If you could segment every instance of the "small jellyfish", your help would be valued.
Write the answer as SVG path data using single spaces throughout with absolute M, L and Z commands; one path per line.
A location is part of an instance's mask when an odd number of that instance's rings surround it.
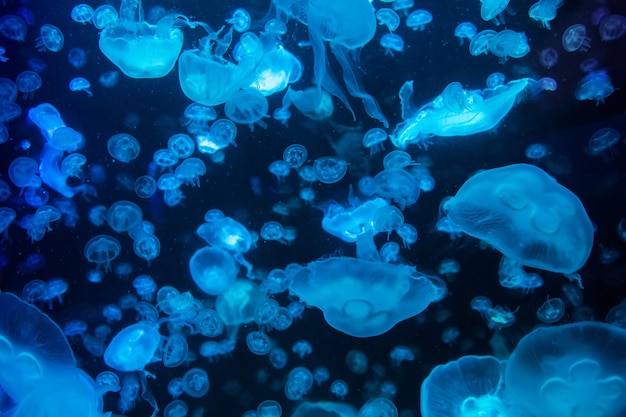
M 232 17 L 226 20 L 226 22 L 232 25 L 235 31 L 241 33 L 245 32 L 249 29 L 251 21 L 250 14 L 246 10 L 241 8 L 237 8 L 233 13 Z
M 377 20 L 379 25 L 385 26 L 391 32 L 395 31 L 399 26 L 400 22 L 400 18 L 396 11 L 392 9 L 386 8 L 381 8 L 376 11 L 375 16 Z
M 293 344 L 292 348 L 292 352 L 296 353 L 299 357 L 301 359 L 302 359 L 307 355 L 311 354 L 313 350 L 311 344 L 306 340 L 298 340 Z
M 387 132 L 380 128 L 372 128 L 365 133 L 363 139 L 363 146 L 370 149 L 370 155 L 374 154 L 384 150 L 384 146 L 383 142 L 388 138 Z
M 535 164 L 545 157 L 550 154 L 549 153 L 547 148 L 544 144 L 536 143 L 528 146 L 525 151 L 525 156 L 531 160 Z
M 114 71 L 109 71 L 102 73 L 98 80 L 99 84 L 106 88 L 112 88 L 118 84 L 119 80 L 119 71 L 113 70 Z
M 610 41 L 615 40 L 620 38 L 626 34 L 626 17 L 616 14 L 603 17 L 600 23 L 599 31 L 602 41 Z
M 294 169 L 298 169 L 307 161 L 308 157 L 308 153 L 307 149 L 303 145 L 297 144 L 292 144 L 285 149 L 283 153 L 283 159 L 290 167 Z
M 254 331 L 249 333 L 246 337 L 246 343 L 248 347 L 251 352 L 257 355 L 265 355 L 269 353 L 273 347 L 272 341 L 267 334 L 262 331 Z
M 149 198 L 156 193 L 157 187 L 156 180 L 152 176 L 146 175 L 136 178 L 134 186 L 134 190 L 137 196 L 144 199 Z
M 78 4 L 72 8 L 71 15 L 72 20 L 78 23 L 82 23 L 84 24 L 90 22 L 94 13 L 94 9 L 90 6 L 86 4 Z
M 346 396 L 349 392 L 349 387 L 347 383 L 343 380 L 339 379 L 333 381 L 330 386 L 330 392 L 338 398 L 342 400 L 345 399 Z
M 563 34 L 562 39 L 562 44 L 564 49 L 568 52 L 573 52 L 578 51 L 585 52 L 591 47 L 590 40 L 586 35 L 586 29 L 584 25 L 580 24 L 574 24 L 566 29 Z
M 463 46 L 465 38 L 471 40 L 477 33 L 476 27 L 473 23 L 469 22 L 461 22 L 455 29 L 455 34 L 454 32 L 455 37 L 459 38 L 459 46 Z
M 121 251 L 121 245 L 115 238 L 105 235 L 98 235 L 93 238 L 85 245 L 84 252 L 86 259 L 90 262 L 96 263 L 98 267 L 102 268 L 107 272 L 111 270 L 110 261 L 116 258 Z
M 282 160 L 277 160 L 272 162 L 269 166 L 269 172 L 273 174 L 277 179 L 279 183 L 284 182 L 286 177 L 288 176 L 291 171 L 291 166 L 289 163 Z
M 36 41 L 36 47 L 39 51 L 43 51 L 48 50 L 53 52 L 57 52 L 61 50 L 64 44 L 64 37 L 62 33 L 59 28 L 53 25 L 49 24 L 43 24 L 40 29 L 40 37 Z
M 541 50 L 539 60 L 542 66 L 548 69 L 552 68 L 558 61 L 559 57 L 557 49 L 552 48 L 546 48 Z
M 382 36 L 380 40 L 380 44 L 385 50 L 385 55 L 389 55 L 393 57 L 395 52 L 404 52 L 404 42 L 403 38 L 399 35 L 394 33 L 387 33 Z
M 599 155 L 612 148 L 612 146 L 619 142 L 621 137 L 620 133 L 616 129 L 610 128 L 602 128 L 595 132 L 591 137 L 589 141 L 588 148 L 589 153 L 593 156 Z
M 91 85 L 89 81 L 86 79 L 82 77 L 77 77 L 70 80 L 69 87 L 70 91 L 84 91 L 87 95 L 92 96 L 93 96 L 92 92 L 90 90 Z
M 130 134 L 120 133 L 110 137 L 107 143 L 107 149 L 110 155 L 115 159 L 121 162 L 127 163 L 135 159 L 139 155 L 140 149 L 139 141 Z
M 87 61 L 87 55 L 84 49 L 78 48 L 71 48 L 68 53 L 67 57 L 69 62 L 74 68 L 79 69 L 86 65 Z
M 200 398 L 206 395 L 209 389 L 210 385 L 209 379 L 207 373 L 204 369 L 198 368 L 190 368 L 184 375 L 182 379 L 182 386 L 185 393 L 191 397 L 196 398 Z
M 431 13 L 428 11 L 423 9 L 415 10 L 408 15 L 405 22 L 407 26 L 411 28 L 415 31 L 419 30 L 420 31 L 424 31 L 427 24 L 431 22 L 433 18 Z
M 549 324 L 554 323 L 558 321 L 563 317 L 565 310 L 565 306 L 563 300 L 560 298 L 552 298 L 543 303 L 543 305 L 537 310 L 536 314 L 539 320 L 545 323 Z
M 323 183 L 330 184 L 338 182 L 346 175 L 348 166 L 347 162 L 345 160 L 335 157 L 328 156 L 317 158 L 315 161 L 313 167 L 317 180 Z
M 16 81 L 16 86 L 19 91 L 23 93 L 23 98 L 26 99 L 32 98 L 34 91 L 38 90 L 42 85 L 42 79 L 36 72 L 32 71 L 23 71 L 17 76 Z
M 285 235 L 285 228 L 279 223 L 275 221 L 270 221 L 263 224 L 260 233 L 261 237 L 265 240 L 272 241 L 276 241 L 283 244 L 287 244 L 287 241 L 284 239 Z

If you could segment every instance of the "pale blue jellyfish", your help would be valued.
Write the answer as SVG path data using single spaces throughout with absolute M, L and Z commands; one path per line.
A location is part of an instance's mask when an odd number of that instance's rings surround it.
M 362 100 L 367 113 L 387 127 L 388 123 L 375 98 L 365 91 L 357 71 L 357 65 L 351 53 L 359 50 L 373 38 L 376 30 L 376 20 L 374 11 L 367 0 L 351 0 L 339 3 L 331 0 L 325 0 L 318 2 L 307 0 L 273 0 L 274 4 L 278 10 L 308 26 L 309 39 L 313 47 L 314 55 L 314 75 L 317 86 L 317 96 L 320 97 L 322 89 L 339 98 L 344 104 L 348 110 L 352 111 L 342 87 L 337 83 L 328 63 L 324 42 L 329 42 L 331 51 L 339 63 L 342 69 L 343 78 L 349 93 L 353 96 Z M 351 18 L 345 19 L 345 10 L 350 10 Z
M 486 241 L 507 256 L 524 265 L 556 272 L 574 272 L 583 266 L 590 254 L 593 242 L 593 227 L 581 202 L 573 193 L 557 183 L 552 177 L 536 166 L 525 164 L 516 164 L 484 171 L 467 180 L 453 198 L 447 202 L 448 217 L 466 233 Z
M 488 21 L 493 20 L 496 25 L 500 25 L 500 19 L 504 24 L 503 12 L 507 7 L 510 0 L 481 0 L 481 16 L 484 21 Z
M 98 235 L 88 241 L 84 249 L 84 257 L 90 262 L 96 263 L 97 266 L 107 272 L 111 270 L 110 262 L 120 254 L 121 250 L 121 246 L 118 240 L 108 235 Z
M 112 157 L 121 162 L 127 163 L 137 158 L 140 151 L 140 145 L 138 140 L 129 134 L 119 133 L 110 137 L 107 142 L 107 150 Z
M 317 180 L 325 184 L 330 184 L 338 182 L 346 175 L 348 167 L 348 163 L 344 160 L 340 158 L 331 156 L 327 156 L 323 157 L 320 157 L 315 160 L 313 167 Z
M 407 17 L 405 22 L 407 26 L 411 28 L 415 31 L 417 30 L 421 31 L 425 30 L 426 25 L 430 23 L 433 19 L 432 15 L 429 11 L 422 9 L 418 9 L 411 12 Z
M 471 40 L 477 33 L 476 27 L 473 23 L 469 22 L 463 22 L 458 24 L 455 30 L 454 35 L 459 38 L 459 42 L 460 46 L 463 46 L 465 38 Z
M 123 372 L 140 371 L 151 361 L 161 342 L 161 340 L 158 330 L 154 325 L 142 323 L 136 323 L 126 327 L 113 337 L 108 346 L 104 354 L 104 360 L 107 365 L 115 370 Z
M 87 95 L 91 96 L 93 95 L 90 89 L 91 85 L 89 81 L 86 79 L 82 77 L 77 77 L 70 80 L 69 87 L 70 91 L 84 91 Z
M 330 258 L 310 263 L 295 274 L 290 285 L 290 290 L 307 304 L 321 309 L 328 324 L 337 330 L 355 337 L 368 337 L 380 335 L 388 331 L 399 322 L 420 313 L 432 302 L 438 301 L 443 296 L 438 285 L 429 277 L 418 272 L 411 266 L 382 263 L 370 232 L 359 236 L 357 242 L 357 258 L 341 257 Z
M 262 119 L 268 117 L 267 113 L 269 106 L 268 102 L 264 95 L 257 90 L 250 88 L 236 91 L 226 102 L 224 106 L 224 112 L 229 119 L 237 123 L 248 125 L 253 132 L 255 124 L 260 126 L 266 129 L 267 125 Z
M 84 372 L 76 367 L 76 362 L 71 349 L 61 329 L 47 316 L 37 309 L 9 293 L 0 293 L 0 316 L 5 318 L 0 325 L 0 385 L 2 389 L 3 404 L 2 411 L 16 417 L 29 416 L 52 416 L 71 415 L 91 417 L 102 417 L 109 415 L 102 412 L 102 394 L 110 389 L 99 389 L 95 382 Z
M 530 18 L 540 22 L 544 28 L 551 29 L 550 22 L 555 19 L 557 14 L 556 9 L 563 4 L 563 0 L 539 0 L 539 1 L 531 5 L 528 12 Z
M 23 93 L 23 98 L 25 99 L 32 98 L 34 92 L 42 86 L 42 79 L 36 72 L 32 71 L 22 71 L 16 78 L 16 86 L 18 90 Z
M 27 33 L 27 24 L 25 20 L 20 16 L 15 15 L 11 14 L 6 14 L 0 17 L 0 33 L 5 37 L 12 40 L 17 41 L 24 41 Z
M 399 26 L 400 22 L 400 18 L 396 11 L 392 9 L 386 8 L 381 8 L 376 11 L 375 16 L 377 20 L 379 25 L 383 25 L 391 32 L 395 31 Z
M 500 63 L 503 63 L 507 61 L 508 57 L 519 58 L 526 56 L 530 51 L 527 39 L 524 33 L 516 32 L 508 29 L 500 32 L 495 35 L 490 39 L 489 48 L 491 53 L 500 58 Z
M 549 324 L 557 322 L 562 318 L 565 312 L 565 305 L 564 301 L 560 298 L 552 298 L 545 301 L 540 308 L 536 311 L 537 318 L 541 321 Z
M 367 131 L 364 135 L 363 140 L 363 146 L 370 149 L 370 154 L 374 154 L 383 150 L 384 150 L 384 142 L 388 137 L 387 132 L 382 129 L 378 128 L 372 128 Z
M 149 198 L 156 193 L 157 187 L 156 180 L 152 176 L 146 175 L 136 178 L 134 186 L 134 190 L 137 196 L 141 198 Z
M 283 152 L 283 160 L 288 163 L 291 168 L 296 169 L 300 168 L 307 161 L 308 157 L 308 152 L 305 146 L 298 144 L 292 144 L 287 147 Z
M 565 30 L 562 36 L 562 44 L 564 49 L 568 52 L 574 52 L 579 51 L 586 52 L 590 47 L 590 39 L 586 35 L 586 27 L 581 24 L 574 24 Z
M 390 137 L 395 146 L 402 148 L 409 144 L 414 143 L 424 147 L 428 146 L 430 138 L 434 136 L 464 136 L 487 131 L 497 126 L 519 100 L 523 92 L 530 88 L 537 87 L 535 81 L 529 78 L 525 78 L 511 81 L 494 89 L 476 90 L 463 90 L 462 87 L 451 89 L 452 84 L 448 85 L 442 95 L 418 109 L 413 104 L 411 100 L 413 93 L 413 81 L 407 81 L 400 90 L 399 95 L 401 99 L 403 122 L 398 124 Z
M 139 206 L 132 202 L 124 200 L 120 200 L 110 206 L 107 212 L 107 222 L 113 230 L 119 233 L 127 232 L 134 226 L 142 220 L 142 211 Z
M 356 242 L 358 235 L 374 230 L 374 213 L 380 208 L 389 205 L 383 198 L 375 198 L 350 207 L 344 207 L 334 202 L 327 203 L 324 210 L 324 216 L 322 220 L 322 228 L 327 232 L 347 242 Z
M 71 12 L 71 16 L 72 20 L 78 23 L 82 23 L 84 24 L 90 22 L 92 18 L 94 11 L 92 7 L 86 4 L 78 4 L 72 8 Z
M 588 74 L 580 80 L 575 91 L 575 96 L 578 101 L 589 100 L 596 101 L 596 105 L 603 103 L 605 98 L 612 94 L 615 90 L 612 84 L 611 78 L 605 70 L 597 70 Z
M 238 268 L 232 256 L 226 251 L 217 247 L 204 247 L 195 252 L 189 262 L 189 268 L 192 278 L 200 290 L 209 295 L 219 295 L 226 291 L 235 281 L 238 272 Z
M 537 328 L 522 339 L 509 358 L 506 368 L 505 383 L 512 400 L 524 407 L 533 415 L 539 417 L 569 417 L 574 415 L 616 417 L 624 415 L 626 411 L 626 369 L 621 352 L 626 348 L 626 331 L 618 327 L 598 322 L 580 322 L 561 326 Z
M 182 159 L 187 158 L 191 156 L 195 150 L 195 145 L 193 139 L 188 135 L 182 133 L 178 133 L 171 136 L 168 140 L 168 149 L 175 154 L 178 158 Z
M 64 38 L 63 34 L 58 27 L 50 24 L 43 24 L 40 29 L 40 37 L 37 38 L 36 43 L 36 48 L 41 51 L 50 50 L 48 51 L 57 52 L 61 50 L 64 44 Z
M 227 19 L 226 22 L 232 25 L 235 31 L 242 33 L 247 31 L 250 27 L 251 19 L 250 14 L 246 10 L 241 8 L 237 8 L 233 13 L 231 18 Z
M 78 48 L 72 48 L 68 53 L 68 61 L 74 68 L 79 69 L 85 66 L 87 62 L 87 56 L 85 50 Z
M 144 20 L 143 11 L 140 0 L 123 0 L 120 9 L 120 15 L 118 19 L 106 25 L 100 35 L 99 46 L 103 54 L 117 66 L 123 73 L 132 78 L 160 78 L 168 74 L 173 68 L 181 51 L 183 42 L 183 33 L 178 27 L 184 24 L 195 27 L 196 23 L 192 23 L 185 16 L 169 14 L 163 17 L 154 25 L 150 24 Z M 97 18 L 94 14 L 94 24 Z
M 382 36 L 380 40 L 380 44 L 385 50 L 385 55 L 395 56 L 394 52 L 404 52 L 404 39 L 400 35 L 393 33 L 387 33 Z
M 420 403 L 422 417 L 447 417 L 451 416 L 466 417 L 487 415 L 492 416 L 517 416 L 522 417 L 526 414 L 519 414 L 521 410 L 511 404 L 504 382 L 505 363 L 492 356 L 464 356 L 459 359 L 443 365 L 436 366 L 422 384 L 421 388 Z
M 608 41 L 615 40 L 620 38 L 626 34 L 626 17 L 618 14 L 611 14 L 613 15 L 605 16 L 600 22 L 599 31 L 602 41 Z

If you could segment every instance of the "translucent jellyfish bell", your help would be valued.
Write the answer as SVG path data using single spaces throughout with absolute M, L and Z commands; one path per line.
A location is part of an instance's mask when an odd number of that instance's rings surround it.
M 456 196 L 447 202 L 448 217 L 467 234 L 486 241 L 507 256 L 521 264 L 555 272 L 574 272 L 583 266 L 590 254 L 593 242 L 593 226 L 582 204 L 576 195 L 556 182 L 552 177 L 536 166 L 525 164 L 515 164 L 499 168 L 483 171 L 467 180 L 459 190 Z
M 182 16 L 166 15 L 155 25 L 150 24 L 143 20 L 143 11 L 141 7 L 141 1 L 123 0 L 120 9 L 120 17 L 114 22 L 106 26 L 100 34 L 99 46 L 104 55 L 114 63 L 123 73 L 132 78 L 161 78 L 172 70 L 182 49 L 183 37 L 182 31 L 176 27 Z
M 141 371 L 152 359 L 161 342 L 161 340 L 158 330 L 155 326 L 143 323 L 136 323 L 121 330 L 110 342 L 104 354 L 104 361 L 110 367 L 121 372 Z
M 70 80 L 69 87 L 70 91 L 84 91 L 87 95 L 91 96 L 93 95 L 90 89 L 89 89 L 91 86 L 90 82 L 86 79 L 82 77 L 77 77 Z
M 388 331 L 399 322 L 422 312 L 430 303 L 441 299 L 443 295 L 437 285 L 431 278 L 416 271 L 414 267 L 384 263 L 378 259 L 378 252 L 373 241 L 372 232 L 357 237 L 357 258 L 341 257 L 330 258 L 312 262 L 295 273 L 289 289 L 307 304 L 321 309 L 328 324 L 337 330 L 355 337 L 368 337 L 380 335 Z
M 623 416 L 626 409 L 626 368 L 621 354 L 626 348 L 626 331 L 618 327 L 599 322 L 580 322 L 560 326 L 539 327 L 524 337 L 512 353 L 506 366 L 505 383 L 512 400 L 523 406 L 537 417 L 567 417 L 575 415 L 614 417 Z
M 40 36 L 37 40 L 36 46 L 40 51 L 47 50 L 54 52 L 57 52 L 61 50 L 64 44 L 64 38 L 63 34 L 58 27 L 50 24 L 43 24 L 40 29 Z

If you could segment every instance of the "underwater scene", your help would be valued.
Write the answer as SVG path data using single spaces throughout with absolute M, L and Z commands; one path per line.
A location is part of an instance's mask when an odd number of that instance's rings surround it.
M 131 0 L 0 0 L 0 417 L 26 417 L 614 417 L 626 417 L 626 0 Z

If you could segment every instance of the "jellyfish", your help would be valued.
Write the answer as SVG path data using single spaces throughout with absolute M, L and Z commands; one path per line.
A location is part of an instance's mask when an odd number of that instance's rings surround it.
M 623 415 L 626 410 L 626 369 L 620 353 L 626 348 L 626 331 L 618 327 L 599 322 L 579 322 L 560 326 L 537 328 L 523 338 L 514 350 L 507 363 L 505 375 L 505 383 L 512 400 L 521 405 L 537 417 L 563 417 L 577 415 L 615 417 Z
M 373 38 L 376 28 L 376 21 L 375 12 L 367 0 L 350 0 L 346 3 L 327 0 L 316 2 L 309 0 L 273 0 L 274 4 L 278 10 L 308 26 L 309 37 L 314 53 L 314 73 L 317 96 L 320 98 L 322 89 L 339 98 L 355 118 L 354 113 L 341 86 L 337 83 L 328 63 L 325 42 L 329 42 L 331 51 L 339 63 L 342 69 L 343 78 L 349 93 L 353 96 L 362 100 L 366 111 L 370 117 L 380 121 L 387 128 L 388 122 L 374 97 L 364 91 L 353 56 L 358 55 L 358 51 Z M 351 18 L 345 19 L 345 10 L 350 10 Z
M 5 318 L 0 325 L 0 382 L 3 398 L 3 410 L 16 417 L 46 415 L 52 416 L 69 415 L 78 415 L 90 417 L 102 417 L 109 415 L 102 412 L 102 396 L 108 389 L 99 389 L 91 378 L 84 372 L 76 367 L 76 361 L 67 340 L 59 326 L 39 310 L 9 293 L 0 293 L 1 316 Z
M 404 52 L 404 42 L 403 38 L 399 35 L 394 33 L 387 33 L 382 36 L 380 40 L 380 44 L 385 50 L 385 55 L 395 56 L 393 52 Z
M 0 33 L 5 37 L 12 40 L 17 41 L 24 41 L 26 36 L 27 30 L 27 24 L 25 20 L 20 16 L 9 14 L 7 14 L 0 17 Z
M 136 323 L 126 327 L 113 337 L 108 346 L 104 354 L 104 361 L 110 367 L 121 372 L 128 372 L 142 370 L 152 359 L 160 343 L 160 336 L 157 328 L 153 325 L 142 323 Z
M 85 258 L 90 262 L 96 263 L 98 267 L 103 268 L 105 272 L 109 272 L 111 270 L 110 261 L 116 258 L 121 251 L 121 246 L 118 240 L 108 235 L 98 235 L 88 241 L 84 249 Z
M 100 34 L 99 46 L 103 54 L 121 70 L 127 76 L 138 79 L 149 78 L 160 78 L 168 74 L 173 68 L 181 51 L 183 42 L 183 33 L 178 27 L 184 24 L 193 27 L 200 25 L 209 29 L 205 24 L 190 21 L 185 16 L 169 14 L 163 17 L 154 25 L 143 20 L 143 11 L 140 0 L 123 0 L 120 9 L 120 15 L 118 19 L 105 26 Z
M 242 33 L 247 31 L 250 27 L 251 19 L 250 14 L 246 10 L 241 8 L 237 8 L 233 13 L 231 18 L 227 19 L 226 22 L 232 25 L 235 31 Z
M 574 24 L 566 29 L 563 34 L 562 39 L 562 44 L 564 49 L 568 52 L 573 52 L 577 51 L 586 52 L 590 47 L 590 39 L 586 35 L 586 29 L 584 25 L 580 24 Z
M 593 226 L 582 204 L 576 195 L 558 183 L 544 171 L 534 165 L 522 164 L 514 164 L 507 166 L 483 171 L 467 180 L 459 190 L 456 196 L 447 202 L 446 206 L 450 220 L 468 234 L 486 241 L 508 257 L 524 265 L 555 272 L 569 273 L 574 272 L 583 266 L 590 254 L 593 242 Z
M 556 49 L 552 48 L 544 48 L 540 53 L 540 58 L 539 58 L 541 65 L 548 69 L 552 68 L 558 61 L 558 53 Z
M 195 150 L 195 146 L 193 140 L 190 136 L 185 134 L 179 133 L 171 136 L 168 140 L 168 149 L 176 155 L 180 159 L 188 158 L 192 155 Z
M 615 90 L 612 84 L 611 78 L 605 70 L 598 70 L 589 73 L 580 80 L 575 91 L 575 96 L 578 101 L 589 100 L 596 101 L 596 105 L 603 103 L 605 98 L 612 94 Z
M 137 158 L 140 151 L 140 145 L 137 139 L 132 136 L 131 134 L 119 133 L 110 137 L 107 142 L 107 149 L 111 157 L 121 162 L 127 163 Z
M 399 26 L 400 22 L 400 18 L 397 13 L 397 12 L 392 9 L 386 8 L 381 8 L 376 11 L 375 16 L 377 20 L 379 25 L 383 25 L 391 32 L 395 31 Z
M 431 136 L 464 136 L 487 131 L 497 126 L 508 113 L 524 91 L 536 87 L 536 82 L 528 77 L 517 80 L 513 80 L 504 85 L 491 89 L 466 91 L 461 89 L 455 92 L 453 96 L 448 95 L 448 88 L 438 97 L 418 109 L 412 104 L 411 99 L 413 92 L 413 81 L 407 81 L 400 90 L 399 96 L 401 97 L 403 122 L 399 123 L 390 137 L 395 146 L 402 148 L 409 144 L 414 143 L 427 148 Z
M 523 414 L 516 414 L 519 408 L 510 403 L 504 381 L 505 363 L 492 356 L 464 356 L 459 359 L 435 367 L 421 385 L 420 404 L 421 412 L 423 417 L 467 416 L 490 415 L 498 416 L 517 415 L 523 416 Z
M 68 61 L 74 68 L 79 69 L 86 65 L 87 61 L 87 56 L 85 50 L 78 48 L 72 48 L 68 53 Z
M 551 29 L 550 22 L 556 18 L 556 9 L 560 7 L 563 3 L 563 0 L 539 0 L 539 1 L 530 6 L 528 14 L 531 19 L 541 22 L 542 26 L 547 29 Z
M 18 90 L 23 93 L 23 98 L 25 99 L 32 98 L 34 92 L 42 86 L 42 81 L 40 76 L 36 72 L 32 71 L 24 71 L 17 75 L 16 82 L 16 86 Z
M 484 21 L 488 21 L 493 20 L 497 27 L 500 23 L 500 19 L 504 24 L 503 12 L 507 7 L 510 0 L 481 0 L 481 16 Z
M 489 45 L 489 51 L 500 58 L 500 63 L 506 62 L 507 57 L 518 58 L 524 57 L 530 50 L 525 34 L 506 29 L 498 33 L 491 38 Z
M 40 36 L 36 42 L 36 48 L 41 51 L 50 50 L 48 51 L 57 52 L 61 50 L 64 44 L 64 38 L 63 34 L 58 27 L 50 24 L 43 24 L 40 29 Z
M 373 232 L 368 232 L 357 237 L 357 258 L 337 257 L 312 262 L 295 273 L 289 287 L 291 291 L 307 304 L 321 309 L 328 324 L 337 330 L 355 337 L 369 337 L 384 334 L 399 322 L 420 313 L 432 302 L 438 301 L 443 295 L 434 280 L 409 266 L 384 263 L 380 261 L 378 253 L 373 241 Z
M 459 46 L 463 46 L 465 38 L 471 40 L 477 34 L 477 30 L 474 24 L 470 22 L 463 22 L 458 24 L 455 30 L 454 35 L 459 38 Z
M 620 38 L 626 34 L 626 17 L 617 14 L 613 14 L 605 17 L 600 21 L 599 31 L 602 41 L 608 41 L 615 40 Z
M 112 229 L 118 233 L 127 232 L 142 220 L 142 210 L 134 203 L 124 200 L 120 200 L 110 206 L 107 212 L 107 222 Z
M 69 87 L 70 91 L 84 91 L 87 95 L 92 96 L 94 96 L 93 95 L 89 88 L 91 87 L 91 86 L 90 82 L 86 79 L 82 77 L 77 77 L 70 80 Z
M 407 26 L 411 28 L 415 31 L 417 30 L 421 31 L 425 30 L 426 25 L 431 22 L 433 18 L 431 13 L 429 11 L 422 9 L 417 9 L 410 13 L 407 17 L 405 22 Z
M 92 18 L 94 11 L 92 7 L 86 4 L 78 4 L 72 8 L 71 12 L 71 16 L 72 20 L 78 23 L 82 23 L 84 24 L 90 22 Z
M 251 131 L 254 131 L 254 124 L 258 125 L 263 128 L 267 128 L 267 124 L 261 118 L 268 117 L 267 113 L 269 105 L 267 99 L 257 89 L 247 88 L 235 92 L 226 102 L 224 108 L 224 112 L 229 119 L 237 123 L 249 125 Z
M 200 290 L 209 295 L 218 295 L 224 293 L 235 282 L 238 272 L 238 268 L 232 256 L 225 250 L 215 247 L 203 247 L 194 253 L 189 262 L 189 269 L 193 280 Z
M 313 167 L 317 180 L 325 184 L 330 184 L 338 182 L 347 174 L 348 164 L 345 160 L 335 157 L 329 156 L 320 157 L 315 160 Z

